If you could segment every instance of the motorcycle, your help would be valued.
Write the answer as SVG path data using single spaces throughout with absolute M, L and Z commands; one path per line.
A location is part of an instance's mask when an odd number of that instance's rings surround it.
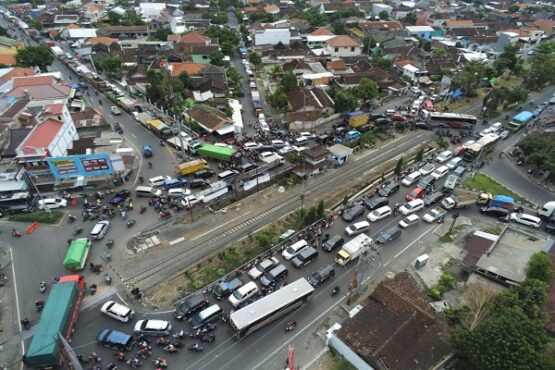
M 25 318 L 20 321 L 20 322 L 22 326 L 23 330 L 28 330 L 30 327 L 30 321 L 26 318 Z
M 145 177 L 141 176 L 139 178 L 139 183 L 142 184 L 144 183 L 144 178 Z
M 69 214 L 68 217 L 68 223 L 70 223 L 70 224 L 76 221 L 76 217 L 71 214 Z
M 142 214 L 145 212 L 146 212 L 147 208 L 146 206 L 140 206 L 139 213 Z
M 204 348 L 199 344 L 201 343 L 195 342 L 187 347 L 189 351 L 199 352 L 203 351 Z
M 96 293 L 97 289 L 97 285 L 95 284 L 91 284 L 89 288 L 91 296 L 92 295 L 94 295 Z
M 112 248 L 114 244 L 114 240 L 113 239 L 109 239 L 106 244 L 106 245 L 108 248 Z
M 158 368 L 166 368 L 168 367 L 168 363 L 167 362 L 164 358 L 160 357 L 158 359 L 154 360 L 153 361 L 154 365 Z
M 104 257 L 105 261 L 110 262 L 111 260 L 112 254 L 110 249 L 107 249 L 104 254 Z
M 12 229 L 11 235 L 13 236 L 11 237 L 21 237 L 21 233 L 15 229 Z
M 39 289 L 41 293 L 45 293 L 47 289 L 47 283 L 44 281 L 42 281 L 39 285 Z
M 130 359 L 126 361 L 126 364 L 132 367 L 133 368 L 137 368 L 142 366 L 143 364 L 139 359 L 135 357 L 135 358 Z
M 168 219 L 171 218 L 171 213 L 167 210 L 163 211 L 160 211 L 159 214 L 160 218 L 164 219 Z
M 82 233 L 83 232 L 83 228 L 76 228 L 73 232 L 73 236 L 76 236 Z
M 105 283 L 108 285 L 110 285 L 112 281 L 112 278 L 109 276 L 111 275 L 105 274 Z
M 286 327 L 285 330 L 287 332 L 289 332 L 295 329 L 296 327 L 296 322 L 297 321 L 293 320 L 289 322 L 288 322 Z
M 133 227 L 131 226 L 135 225 L 136 221 L 134 220 L 128 220 L 127 223 L 126 222 L 128 228 Z
M 212 333 L 208 333 L 203 335 L 200 337 L 201 342 L 206 343 L 213 343 L 215 340 L 215 335 Z
M 333 296 L 337 294 L 338 292 L 339 294 L 340 288 L 337 286 L 335 286 L 332 291 L 331 294 Z
M 116 360 L 121 361 L 125 361 L 127 358 L 126 353 L 120 351 L 113 354 L 116 359 Z
M 95 264 L 91 262 L 89 265 L 91 270 L 91 272 L 93 272 L 97 274 L 99 274 L 104 271 L 102 264 Z
M 36 300 L 35 302 L 35 306 L 37 310 L 37 312 L 41 312 L 44 307 L 44 302 L 41 300 Z
M 164 351 L 170 353 L 170 354 L 174 354 L 178 352 L 178 351 L 177 347 L 172 344 L 169 344 L 163 348 Z

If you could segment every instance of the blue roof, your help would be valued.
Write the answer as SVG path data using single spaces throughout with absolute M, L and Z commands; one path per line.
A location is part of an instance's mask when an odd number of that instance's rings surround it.
M 514 118 L 511 118 L 515 121 L 522 122 L 526 121 L 533 117 L 533 113 L 528 111 L 523 111 L 518 114 L 512 117 Z
M 118 331 L 112 330 L 108 336 L 108 337 L 104 338 L 104 341 L 108 341 L 114 343 L 125 345 L 129 342 L 130 335 Z

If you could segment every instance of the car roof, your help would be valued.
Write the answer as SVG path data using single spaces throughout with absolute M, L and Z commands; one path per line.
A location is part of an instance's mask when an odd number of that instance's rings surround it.
M 168 325 L 168 321 L 162 320 L 151 319 L 147 319 L 145 324 L 143 324 L 145 329 L 153 329 L 155 330 L 166 329 Z
M 131 309 L 128 307 L 124 305 L 114 301 L 108 301 L 104 306 L 106 310 L 114 313 L 119 316 L 126 316 L 127 314 Z

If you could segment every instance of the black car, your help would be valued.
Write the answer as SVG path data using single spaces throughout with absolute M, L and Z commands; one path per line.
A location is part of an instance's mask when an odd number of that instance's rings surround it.
M 328 265 L 318 270 L 313 272 L 307 279 L 310 284 L 315 287 L 322 284 L 323 283 L 328 279 L 332 278 L 335 274 L 335 269 L 334 271 L 333 265 Z
M 120 124 L 116 122 L 113 122 L 112 125 L 113 131 L 119 133 L 119 134 L 123 134 L 123 130 Z
M 202 294 L 196 294 L 191 296 L 184 300 L 181 304 L 177 306 L 174 312 L 174 317 L 178 320 L 182 320 L 194 313 L 207 307 L 209 303 L 206 297 Z
M 498 218 L 501 221 L 508 222 L 510 216 L 510 212 L 507 209 L 499 207 L 482 207 L 480 211 L 482 215 L 483 214 L 489 216 Z
M 389 199 L 386 197 L 373 197 L 368 199 L 365 203 L 366 208 L 371 211 L 381 207 L 389 204 Z
M 371 124 L 367 124 L 359 127 L 357 127 L 357 131 L 361 132 L 359 133 L 364 133 L 368 131 L 372 128 L 372 126 Z
M 312 262 L 318 255 L 318 251 L 314 248 L 313 247 L 309 247 L 294 257 L 291 261 L 294 267 L 299 268 L 301 268 Z
M 380 232 L 376 240 L 376 243 L 380 245 L 384 245 L 389 243 L 396 239 L 401 235 L 402 231 L 399 227 L 395 226 L 385 231 Z
M 221 300 L 223 297 L 228 295 L 232 293 L 243 285 L 244 285 L 244 282 L 238 277 L 236 277 L 228 281 L 223 281 L 218 284 L 215 288 L 213 293 L 216 299 Z
M 372 121 L 376 121 L 378 119 L 383 119 L 383 118 L 387 119 L 386 115 L 382 113 L 375 113 L 370 115 L 370 120 Z
M 431 128 L 426 122 L 417 121 L 419 122 L 415 122 L 414 125 L 417 129 L 430 130 L 432 130 L 432 126 Z
M 335 235 L 330 238 L 322 245 L 322 249 L 327 252 L 330 252 L 335 249 L 343 245 L 344 244 L 344 240 L 343 236 L 339 235 Z
M 210 183 L 203 179 L 197 179 L 199 178 L 191 180 L 189 184 L 190 188 L 205 188 L 210 187 Z
M 428 207 L 432 206 L 441 200 L 444 194 L 441 192 L 435 192 L 428 195 L 423 199 L 424 203 L 425 206 Z
M 346 222 L 350 222 L 354 220 L 356 218 L 360 216 L 364 213 L 364 207 L 361 205 L 355 205 L 343 212 L 342 219 Z
M 216 173 L 214 170 L 210 169 L 203 169 L 194 173 L 193 176 L 194 178 L 203 179 L 209 178 L 214 176 Z
M 377 194 L 381 197 L 388 197 L 396 192 L 400 189 L 400 184 L 397 182 L 392 182 L 384 187 L 380 188 Z
M 379 118 L 375 120 L 375 125 L 378 126 L 384 126 L 389 125 L 393 122 L 390 119 L 386 118 Z

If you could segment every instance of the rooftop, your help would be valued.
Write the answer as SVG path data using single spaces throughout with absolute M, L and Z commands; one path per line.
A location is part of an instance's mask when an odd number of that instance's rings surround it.
M 326 41 L 327 44 L 332 47 L 359 47 L 360 43 L 356 40 L 346 35 L 340 35 L 332 38 Z
M 21 148 L 25 151 L 25 147 L 38 148 L 45 149 L 49 146 L 52 141 L 56 136 L 63 125 L 63 122 L 57 120 L 51 119 L 47 119 L 35 127 L 32 131 L 27 137 L 21 144 Z
M 170 63 L 171 75 L 174 77 L 178 76 L 182 73 L 185 72 L 190 76 L 198 75 L 202 71 L 206 68 L 206 65 L 198 63 L 185 62 L 183 63 Z

